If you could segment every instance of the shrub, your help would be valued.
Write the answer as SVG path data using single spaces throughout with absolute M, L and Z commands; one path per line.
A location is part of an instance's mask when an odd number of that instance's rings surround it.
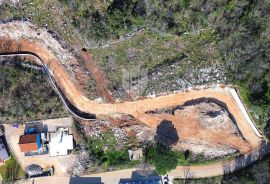
M 147 156 L 147 160 L 148 160 L 153 163 L 156 169 L 156 172 L 161 175 L 164 175 L 170 171 L 176 168 L 178 160 L 177 161 L 178 154 L 170 149 L 166 147 L 159 145 L 154 145 L 156 146 L 151 146 L 146 154 Z

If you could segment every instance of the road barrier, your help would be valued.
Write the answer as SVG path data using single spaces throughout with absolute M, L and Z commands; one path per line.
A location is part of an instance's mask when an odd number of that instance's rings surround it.
M 96 119 L 96 115 L 94 114 L 86 113 L 81 111 L 71 103 L 63 93 L 61 89 L 58 86 L 52 76 L 52 73 L 47 66 L 36 54 L 29 52 L 19 52 L 15 53 L 0 53 L 0 56 L 31 56 L 35 57 L 37 64 L 42 66 L 44 70 L 44 71 L 47 75 L 51 85 L 53 88 L 53 89 L 58 95 L 64 104 L 65 107 L 71 114 L 80 119 L 87 120 L 94 120 Z

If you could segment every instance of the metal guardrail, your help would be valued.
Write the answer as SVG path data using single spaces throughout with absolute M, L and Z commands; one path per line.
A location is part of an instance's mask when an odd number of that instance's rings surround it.
M 255 124 L 251 119 L 247 112 L 247 111 L 244 106 L 239 95 L 236 91 L 235 89 L 230 89 L 230 92 L 238 105 L 239 108 L 247 122 L 252 129 L 258 137 L 262 138 L 262 136 L 255 125 Z

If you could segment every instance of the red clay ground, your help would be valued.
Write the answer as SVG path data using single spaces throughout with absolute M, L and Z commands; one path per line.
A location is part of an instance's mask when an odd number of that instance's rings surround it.
M 108 82 L 106 78 L 104 73 L 103 72 L 96 64 L 92 57 L 88 52 L 83 52 L 82 50 L 81 55 L 85 61 L 86 64 L 88 69 L 91 73 L 95 81 L 96 87 L 100 94 L 104 97 L 107 102 L 111 103 L 115 103 L 115 100 L 111 94 L 108 89 Z
M 261 143 L 261 140 L 253 131 L 240 110 L 236 102 L 228 90 L 219 87 L 204 89 L 187 91 L 154 98 L 148 98 L 132 102 L 128 101 L 120 103 L 99 104 L 86 98 L 82 90 L 71 79 L 65 67 L 58 59 L 55 54 L 54 51 L 35 41 L 30 39 L 22 38 L 11 39 L 7 37 L 0 37 L 0 42 L 2 46 L 0 49 L 1 53 L 22 51 L 36 53 L 52 72 L 54 77 L 66 96 L 76 107 L 82 111 L 99 115 L 105 114 L 110 115 L 117 113 L 129 114 L 146 124 L 155 129 L 162 119 L 172 119 L 177 130 L 183 134 L 188 134 L 185 136 L 192 136 L 198 139 L 205 139 L 215 144 L 223 144 L 238 149 L 243 153 L 247 152 Z M 192 115 L 193 114 L 188 114 L 186 118 L 179 115 L 172 116 L 164 115 L 159 116 L 146 114 L 146 111 L 170 107 L 185 103 L 184 102 L 203 97 L 217 99 L 225 103 L 228 107 L 229 112 L 233 115 L 242 134 L 246 141 L 244 141 L 233 135 L 228 135 L 225 131 L 223 134 L 212 132 L 202 129 L 196 125 L 196 121 Z M 107 84 L 101 84 L 104 78 L 104 76 L 94 68 L 96 68 L 89 55 L 84 56 L 92 62 L 88 63 L 89 67 L 94 74 L 93 76 L 97 76 L 97 80 L 96 83 L 100 84 L 99 87 L 103 94 L 109 101 L 113 102 L 113 99 L 106 89 Z M 8 42 L 8 47 L 2 47 Z M 187 130 L 184 132 L 182 131 L 183 127 Z

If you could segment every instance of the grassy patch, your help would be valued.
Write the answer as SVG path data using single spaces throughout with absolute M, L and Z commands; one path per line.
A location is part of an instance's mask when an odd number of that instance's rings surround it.
M 128 143 L 124 144 L 123 143 L 120 147 L 111 129 L 107 132 L 103 133 L 100 137 L 92 138 L 88 137 L 86 141 L 87 147 L 89 151 L 93 156 L 99 163 L 98 164 L 103 171 L 107 171 L 111 169 L 115 170 L 122 169 L 130 168 L 135 166 L 139 164 L 141 162 L 139 161 L 131 161 L 129 160 L 128 149 L 129 148 Z
M 267 124 L 267 122 L 266 120 L 269 115 L 270 103 L 260 102 L 258 102 L 251 100 L 250 93 L 250 89 L 246 86 L 242 84 L 237 84 L 237 87 L 240 93 L 241 98 L 244 102 L 248 108 L 248 113 L 249 113 L 256 124 L 256 125 L 260 130 L 261 132 L 265 132 L 265 128 Z
M 181 166 L 185 166 L 194 165 L 192 166 L 201 165 L 206 165 L 211 164 L 228 160 L 234 158 L 241 155 L 239 154 L 241 153 L 237 152 L 235 153 L 224 157 L 222 158 L 210 159 L 205 157 L 204 154 L 195 154 L 189 151 L 188 150 L 184 152 L 175 150 L 174 151 L 177 156 L 177 165 Z
M 143 33 L 136 35 L 132 38 L 118 43 L 109 47 L 102 49 L 95 49 L 89 50 L 93 55 L 100 65 L 105 66 L 109 64 L 107 63 L 113 62 L 111 66 L 116 68 L 127 67 L 133 67 L 139 65 L 148 68 L 146 69 L 151 69 L 158 65 L 163 63 L 167 59 L 173 58 L 177 56 L 180 50 L 180 44 L 176 42 L 178 42 L 178 38 L 174 36 L 170 35 L 160 36 L 158 34 L 154 33 L 147 32 L 143 32 Z
M 110 86 L 111 91 L 120 90 L 122 86 L 123 70 L 134 70 L 139 71 L 142 69 L 146 71 L 151 75 L 153 72 L 162 71 L 162 75 L 153 74 L 148 80 L 148 87 L 149 89 L 153 88 L 155 92 L 159 92 L 158 88 L 160 88 L 160 83 L 169 84 L 169 86 L 177 85 L 177 80 L 183 77 L 183 75 L 189 75 L 191 71 L 195 72 L 202 68 L 206 68 L 212 66 L 219 65 L 220 55 L 215 44 L 216 34 L 212 29 L 201 30 L 200 33 L 178 36 L 169 34 L 163 35 L 151 32 L 145 31 L 135 35 L 131 38 L 116 43 L 106 48 L 90 49 L 90 52 L 93 54 L 94 58 L 105 72 L 110 82 Z
M 177 37 L 169 35 L 164 36 L 160 36 L 157 34 L 148 32 L 144 32 L 136 35 L 132 38 L 118 43 L 109 47 L 102 49 L 91 49 L 90 51 L 93 55 L 95 59 L 105 72 L 107 75 L 108 79 L 111 83 L 110 86 L 111 92 L 121 88 L 122 78 L 122 73 L 124 69 L 128 71 L 134 69 L 138 71 L 141 69 L 147 70 L 152 70 L 156 67 L 170 62 L 179 57 L 183 54 L 180 48 L 180 44 Z
M 219 162 L 226 161 L 233 158 L 240 156 L 240 154 L 241 153 L 237 152 L 236 153 L 226 156 L 222 158 L 212 159 L 210 160 L 206 158 L 205 157 L 203 154 L 199 154 L 192 156 L 195 158 L 188 157 L 188 159 L 184 160 L 183 161 L 183 156 L 178 159 L 178 165 L 195 165 L 193 166 L 200 165 L 204 165 L 213 164 Z
M 8 182 L 12 182 L 16 180 L 17 179 L 23 178 L 25 173 L 24 172 L 18 163 L 15 157 L 11 153 L 10 159 L 6 161 L 4 165 L 0 167 L 0 173 L 3 178 L 3 181 Z

